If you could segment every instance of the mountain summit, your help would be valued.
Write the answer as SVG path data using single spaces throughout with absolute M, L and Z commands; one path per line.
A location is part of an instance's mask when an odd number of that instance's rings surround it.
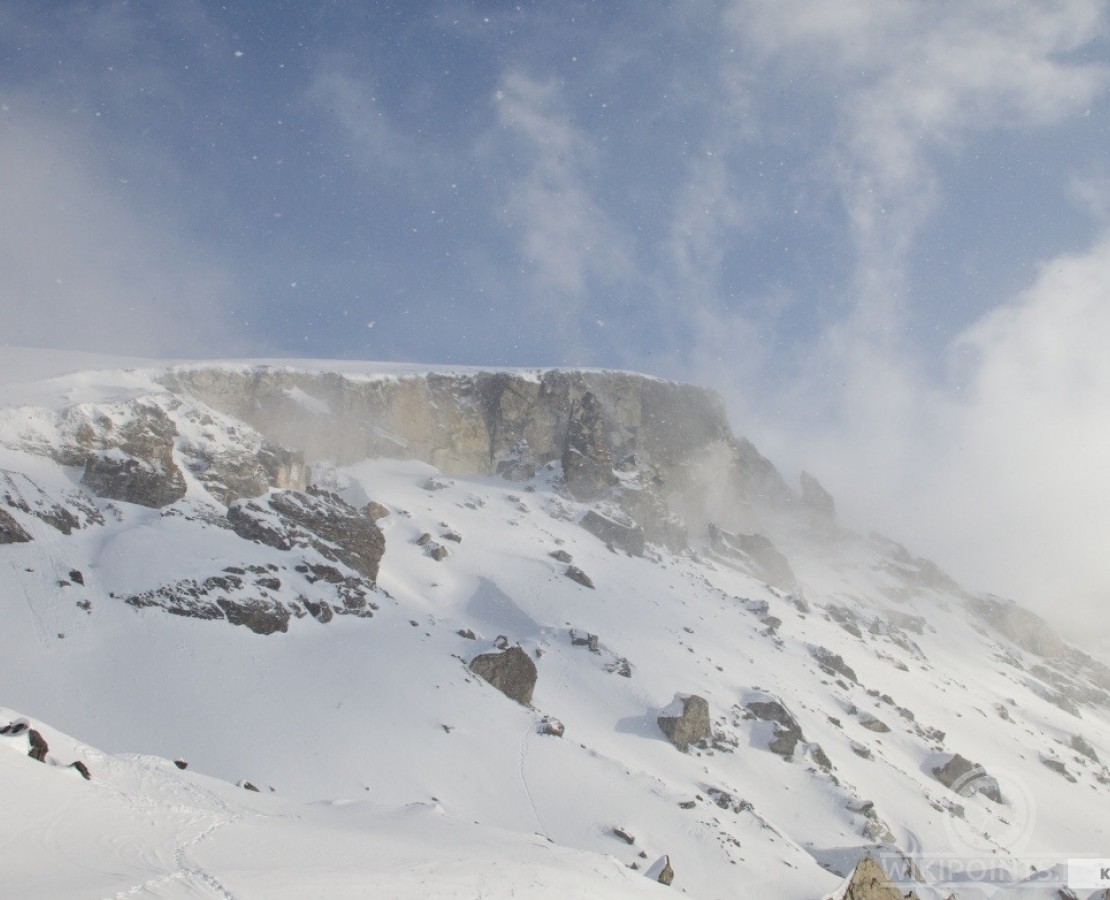
M 750 442 L 733 435 L 718 397 L 699 388 L 627 373 L 571 370 L 433 370 L 348 363 L 195 363 L 54 371 L 41 359 L 35 374 L 6 366 L 0 411 L 0 550 L 4 684 L 0 776 L 21 832 L 0 854 L 12 896 L 306 897 L 659 896 L 669 888 L 697 898 L 867 896 L 866 890 L 971 897 L 989 871 L 991 891 L 1049 898 L 1064 884 L 1066 859 L 1103 853 L 1110 739 L 1110 669 L 1062 641 L 1041 619 L 1001 598 L 971 594 L 931 563 L 882 537 L 857 535 L 837 523 L 833 497 L 809 474 L 795 492 Z M 69 850 L 90 831 L 102 835 L 96 856 Z M 31 758 L 31 731 L 49 747 Z

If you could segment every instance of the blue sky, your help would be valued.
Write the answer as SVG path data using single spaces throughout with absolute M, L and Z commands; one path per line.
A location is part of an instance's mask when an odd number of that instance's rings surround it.
M 1078 606 L 1110 597 L 1099 535 L 1110 531 L 1110 424 L 1110 63 L 1110 20 L 1103 0 L 673 0 L 669 2 L 381 2 L 367 3 L 0 3 L 0 326 L 7 343 L 162 356 L 313 356 L 476 364 L 618 366 L 704 383 L 726 395 L 737 430 L 751 435 L 789 474 L 804 466 L 830 484 L 849 516 L 875 523 L 986 585 L 1037 598 L 1059 588 L 1062 571 Z

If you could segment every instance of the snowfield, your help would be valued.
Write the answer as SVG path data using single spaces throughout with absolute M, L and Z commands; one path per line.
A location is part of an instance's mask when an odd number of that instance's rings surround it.
M 7 825 L 0 841 L 0 896 L 25 898 L 661 897 L 674 890 L 702 900 L 751 896 L 815 899 L 839 893 L 862 855 L 914 862 L 919 876 L 898 886 L 921 897 L 1056 897 L 1067 858 L 1109 856 L 1110 686 L 1099 663 L 1063 650 L 1039 624 L 1021 632 L 1005 603 L 968 595 L 928 564 L 890 542 L 834 530 L 819 534 L 787 515 L 768 524 L 777 557 L 728 532 L 692 534 L 686 550 L 649 542 L 642 556 L 608 545 L 580 524 L 590 511 L 621 518 L 606 497 L 584 502 L 567 493 L 557 459 L 516 481 L 490 474 L 449 475 L 419 459 L 307 460 L 308 478 L 338 509 L 378 504 L 384 547 L 375 583 L 304 542 L 283 549 L 239 534 L 190 454 L 252 454 L 265 444 L 253 428 L 164 385 L 164 364 L 93 360 L 7 348 L 0 366 L 0 508 L 30 539 L 0 544 L 1 726 L 25 721 L 29 727 L 0 737 L 0 782 Z M 182 477 L 181 499 L 152 508 L 92 493 L 79 466 L 52 451 L 78 435 L 77 422 L 131 422 L 136 404 L 156 406 L 174 424 L 173 453 Z M 538 672 L 530 706 L 511 700 L 468 667 L 473 658 L 519 645 Z M 685 749 L 668 742 L 656 719 L 678 713 L 689 694 L 706 699 L 711 735 Z M 417 368 L 309 363 L 300 371 L 406 378 Z M 323 420 L 343 413 L 299 386 L 287 400 Z M 290 612 L 284 628 L 260 634 L 255 599 Z M 935 775 L 958 754 L 982 767 L 951 787 Z M 358 583 L 368 591 L 365 605 L 342 611 L 335 590 Z M 50 745 L 45 764 L 27 756 L 30 727 Z M 779 557 L 788 561 L 794 585 L 772 576 Z M 670 887 L 654 881 L 665 857 L 674 869 Z M 325 597 L 337 608 L 333 618 L 311 612 Z M 983 794 L 986 778 L 1000 789 L 1001 803 Z M 59 507 L 77 523 L 59 528 Z M 571 565 L 593 586 L 567 576 Z M 90 781 L 69 765 L 85 762 Z

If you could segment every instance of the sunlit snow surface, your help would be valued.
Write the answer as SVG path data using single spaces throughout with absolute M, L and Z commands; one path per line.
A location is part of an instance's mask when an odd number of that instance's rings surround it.
M 969 619 L 959 599 L 932 589 L 898 603 L 880 546 L 859 539 L 829 547 L 783 546 L 804 587 L 808 613 L 785 595 L 704 552 L 634 558 L 612 552 L 576 523 L 587 508 L 558 495 L 553 468 L 526 485 L 489 478 L 445 478 L 423 463 L 376 460 L 315 475 L 356 504 L 372 498 L 390 510 L 374 618 L 293 619 L 288 634 L 261 636 L 240 627 L 135 609 L 112 597 L 245 563 L 282 563 L 282 554 L 204 521 L 102 500 L 106 523 L 64 536 L 40 521 L 21 517 L 35 541 L 0 547 L 2 724 L 23 715 L 48 738 L 52 766 L 29 760 L 19 739 L 0 737 L 0 789 L 7 826 L 0 842 L 0 896 L 39 898 L 647 897 L 678 889 L 700 899 L 751 896 L 817 898 L 834 891 L 865 848 L 868 800 L 898 846 L 932 859 L 1021 860 L 1016 880 L 1072 857 L 1110 854 L 1103 770 L 1066 747 L 1081 732 L 1104 758 L 1110 754 L 1107 708 L 1085 704 L 1078 718 L 1039 697 L 1024 670 L 1003 660 L 1003 641 Z M 159 394 L 155 366 L 13 353 L 0 366 L 2 438 L 48 426 L 45 410 Z M 466 669 L 501 634 L 533 655 L 539 671 L 532 710 L 510 701 Z M 665 740 L 654 720 L 682 693 L 705 696 L 725 749 L 680 752 Z M 945 731 L 944 749 L 983 764 L 1002 784 L 1005 804 L 955 795 L 929 774 L 945 757 L 920 730 Z M 806 735 L 791 762 L 767 750 L 769 724 L 744 717 L 742 704 L 768 693 L 782 699 Z M 25 472 L 54 494 L 74 489 L 81 473 L 9 447 L 0 449 L 0 469 Z M 870 633 L 865 623 L 891 610 L 924 616 L 928 626 L 907 645 Z M 818 646 L 843 656 L 860 683 L 830 677 L 812 655 Z M 829 604 L 855 608 L 864 627 L 857 638 L 824 613 Z M 554 550 L 565 550 L 597 586 L 592 591 L 565 577 Z M 641 873 L 666 853 L 677 874 L 669 890 Z M 459 534 L 443 561 L 434 561 L 416 539 Z M 597 652 L 572 644 L 570 630 L 598 635 Z M 1009 887 L 1015 896 L 1051 898 L 1054 887 Z M 537 733 L 544 715 L 566 726 L 563 738 Z M 219 510 L 192 481 L 185 503 Z M 1040 763 L 1042 756 L 1065 762 L 1074 784 Z M 811 744 L 819 744 L 834 766 L 830 773 L 815 764 Z M 782 623 L 776 636 L 757 612 L 763 603 Z M 65 766 L 78 758 L 88 763 L 91 782 Z M 890 726 L 884 734 L 866 729 L 867 713 Z M 612 834 L 616 826 L 636 837 L 631 846 Z M 608 670 L 627 659 L 631 678 Z M 369 377 L 373 366 L 348 364 Z

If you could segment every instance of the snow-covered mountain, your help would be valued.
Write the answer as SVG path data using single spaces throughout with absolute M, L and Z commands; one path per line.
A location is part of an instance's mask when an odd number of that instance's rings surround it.
M 1110 668 L 1067 645 L 1042 620 L 1002 599 L 969 594 L 932 564 L 883 537 L 855 535 L 837 524 L 832 498 L 808 475 L 795 493 L 750 443 L 733 435 L 716 396 L 692 387 L 616 372 L 448 370 L 349 363 L 140 363 L 5 349 L 0 367 L 0 573 L 2 688 L 0 776 L 10 834 L 0 844 L 1 895 L 17 897 L 615 897 L 652 896 L 817 898 L 840 890 L 866 853 L 920 897 L 973 896 L 990 870 L 989 891 L 1055 898 L 1068 859 L 1109 855 Z

